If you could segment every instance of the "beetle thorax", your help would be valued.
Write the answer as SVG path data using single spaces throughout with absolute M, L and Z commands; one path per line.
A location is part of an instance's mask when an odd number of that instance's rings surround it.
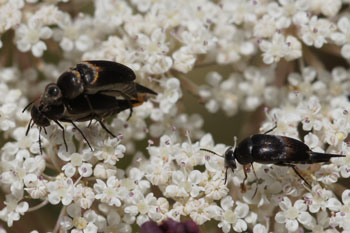
M 252 157 L 253 149 L 253 145 L 251 139 L 251 137 L 249 137 L 247 138 L 238 144 L 239 145 L 235 148 L 234 155 L 238 162 L 243 165 L 252 163 L 253 161 L 253 155 Z

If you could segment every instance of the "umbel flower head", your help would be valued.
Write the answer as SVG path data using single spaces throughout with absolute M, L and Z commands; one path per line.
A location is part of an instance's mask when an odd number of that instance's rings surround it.
M 277 1 L 213 0 L 174 1 L 168 0 L 96 0 L 72 1 L 0 0 L 0 178 L 1 196 L 0 217 L 3 226 L 0 232 L 136 232 L 247 232 L 349 232 L 350 210 L 349 206 L 350 148 L 348 137 L 350 130 L 350 21 L 349 0 L 281 0 Z M 251 135 L 267 132 L 277 125 L 269 134 L 296 139 L 316 153 L 344 155 L 323 163 L 297 164 L 283 160 L 283 164 L 271 165 L 271 155 L 259 160 L 255 158 L 272 148 L 286 156 L 286 148 L 301 149 L 293 146 L 265 145 L 245 152 L 242 160 L 222 156 L 232 144 L 232 138 L 238 137 L 238 144 Z M 43 94 L 48 83 L 57 84 L 58 76 L 67 71 L 74 74 L 69 81 L 86 81 L 80 87 L 83 94 L 68 99 L 66 95 L 49 102 Z M 113 61 L 127 66 L 136 79 L 127 78 L 117 69 L 99 65 L 77 66 L 83 61 Z M 227 159 L 236 163 L 236 168 L 227 170 Z M 253 156 L 253 163 L 242 161 Z M 73 88 L 69 82 L 61 88 Z M 293 158 L 300 158 L 298 153 L 291 153 Z M 32 101 L 28 111 L 21 112 Z M 46 221 L 37 222 L 37 215 Z M 140 86 L 156 92 L 151 94 Z

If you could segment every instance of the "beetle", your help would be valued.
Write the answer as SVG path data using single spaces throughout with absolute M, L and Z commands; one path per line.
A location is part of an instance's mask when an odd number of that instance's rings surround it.
M 242 183 L 242 187 L 244 187 L 244 183 L 247 178 L 246 166 L 252 166 L 255 177 L 257 177 L 253 166 L 254 162 L 265 164 L 272 164 L 280 166 L 286 166 L 291 167 L 300 178 L 310 187 L 310 185 L 302 176 L 298 171 L 295 164 L 311 164 L 316 163 L 329 162 L 332 157 L 345 157 L 345 155 L 314 152 L 304 143 L 296 139 L 284 136 L 270 135 L 267 134 L 275 129 L 278 125 L 263 134 L 257 134 L 249 136 L 237 145 L 236 140 L 234 146 L 228 148 L 224 154 L 226 172 L 225 173 L 225 183 L 226 185 L 228 169 L 232 169 L 232 173 L 237 168 L 236 161 L 243 166 L 245 177 Z M 210 150 L 201 148 L 200 150 L 212 153 L 216 155 L 220 155 Z M 257 189 L 253 196 L 255 196 Z
M 97 120 L 103 128 L 111 135 L 115 137 L 113 133 L 108 130 L 102 122 L 102 119 L 107 116 L 116 114 L 130 108 L 129 118 L 131 117 L 134 107 L 143 103 L 147 94 L 158 95 L 154 91 L 135 82 L 134 81 L 136 77 L 134 72 L 126 66 L 116 62 L 99 60 L 79 62 L 76 66 L 61 74 L 56 83 L 49 83 L 40 97 L 30 103 L 24 108 L 23 112 L 32 105 L 31 114 L 32 118 L 28 126 L 27 135 L 30 128 L 35 124 L 39 126 L 39 131 L 49 125 L 52 119 L 63 131 L 64 127 L 58 122 L 63 121 L 72 123 L 82 135 L 87 142 L 90 148 L 92 149 L 88 141 L 74 122 L 77 121 Z M 64 141 L 67 151 L 67 145 L 64 139 Z M 40 134 L 39 136 L 39 144 L 40 142 Z
M 92 110 L 89 95 L 96 94 L 103 94 L 118 97 L 120 96 L 130 102 L 130 110 L 129 119 L 133 112 L 131 100 L 133 99 L 137 99 L 140 93 L 156 95 L 157 93 L 150 89 L 134 82 L 136 76 L 132 69 L 122 64 L 110 61 L 100 60 L 93 60 L 89 61 L 83 61 L 61 74 L 56 83 L 51 83 L 49 88 L 45 88 L 45 89 L 41 103 L 44 107 L 54 105 L 60 105 L 66 99 L 70 100 L 82 95 L 86 98 L 91 110 Z
M 32 104 L 31 113 L 31 119 L 27 127 L 26 136 L 31 128 L 35 123 L 39 128 L 39 143 L 41 154 L 42 150 L 40 136 L 41 129 L 50 125 L 50 121 L 54 121 L 63 131 L 62 137 L 67 151 L 69 150 L 65 138 L 65 132 L 64 128 L 59 122 L 69 122 L 77 129 L 87 143 L 91 150 L 93 150 L 89 142 L 83 133 L 74 122 L 79 122 L 95 120 L 99 122 L 102 128 L 115 138 L 115 135 L 103 124 L 102 119 L 116 114 L 129 108 L 130 106 L 130 101 L 126 100 L 118 99 L 114 97 L 100 94 L 94 94 L 88 96 L 90 102 L 89 104 L 85 96 L 81 95 L 71 100 L 66 100 L 60 104 L 48 105 L 42 105 L 41 100 L 46 97 L 43 95 L 33 103 L 27 105 L 23 112 Z M 137 106 L 143 103 L 144 99 L 139 96 L 139 99 L 132 99 L 131 102 L 132 106 Z M 51 88 L 49 84 L 47 88 Z

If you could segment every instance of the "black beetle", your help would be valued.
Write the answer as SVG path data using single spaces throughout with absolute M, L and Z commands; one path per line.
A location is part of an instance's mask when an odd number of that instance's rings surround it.
M 83 61 L 77 64 L 76 66 L 61 74 L 56 83 L 49 84 L 45 89 L 41 103 L 44 107 L 52 105 L 60 105 L 65 98 L 70 100 L 82 95 L 87 99 L 89 105 L 91 105 L 89 95 L 96 94 L 103 94 L 117 97 L 120 96 L 130 102 L 130 112 L 129 119 L 131 116 L 133 111 L 131 101 L 133 99 L 137 99 L 139 93 L 156 95 L 157 93 L 152 90 L 134 82 L 136 77 L 133 70 L 122 64 L 110 61 L 98 60 L 93 60 L 89 61 Z
M 39 128 L 39 142 L 40 150 L 42 152 L 40 136 L 41 129 L 49 126 L 52 119 L 63 131 L 63 138 L 65 145 L 67 151 L 68 149 L 65 139 L 64 127 L 59 122 L 69 122 L 77 129 L 92 150 L 92 148 L 89 142 L 83 133 L 74 122 L 78 122 L 95 120 L 99 122 L 102 128 L 115 138 L 115 135 L 103 124 L 102 119 L 116 114 L 130 108 L 130 101 L 126 100 L 116 99 L 116 97 L 99 94 L 92 95 L 88 95 L 90 102 L 89 104 L 83 94 L 71 100 L 66 101 L 59 105 L 43 105 L 40 103 L 41 99 L 46 97 L 43 96 L 35 101 L 31 109 L 31 118 L 26 132 L 26 136 L 31 128 L 35 123 Z M 140 98 L 138 100 L 134 99 L 130 100 L 134 107 L 142 104 L 143 100 L 144 99 Z M 23 111 L 30 106 L 29 104 Z
M 243 167 L 245 177 L 242 183 L 242 187 L 244 187 L 244 183 L 247 178 L 246 166 L 250 164 L 256 177 L 253 165 L 253 162 L 265 164 L 272 164 L 280 166 L 286 166 L 291 167 L 302 180 L 310 187 L 311 187 L 305 179 L 301 175 L 296 168 L 295 164 L 309 164 L 325 162 L 329 162 L 332 157 L 345 157 L 345 155 L 313 152 L 307 145 L 300 141 L 286 136 L 266 135 L 278 126 L 276 126 L 263 134 L 257 134 L 250 136 L 242 141 L 236 146 L 236 139 L 234 146 L 228 148 L 224 154 L 226 171 L 225 174 L 225 185 L 227 181 L 227 172 L 230 167 L 233 173 L 236 168 L 236 159 Z M 209 152 L 218 155 L 218 154 L 210 150 L 204 149 L 200 149 L 200 150 Z
M 24 108 L 23 112 L 30 106 L 34 104 L 31 110 L 31 114 L 32 118 L 28 126 L 27 135 L 30 128 L 36 123 L 39 127 L 39 131 L 49 125 L 52 119 L 63 131 L 63 139 L 64 137 L 64 128 L 58 121 L 63 121 L 72 123 L 82 135 L 92 150 L 90 144 L 79 128 L 75 125 L 75 121 L 97 120 L 106 131 L 115 138 L 115 135 L 108 130 L 102 122 L 102 118 L 107 116 L 116 114 L 127 109 L 131 109 L 128 119 L 132 116 L 133 107 L 137 106 L 143 103 L 147 94 L 157 95 L 157 93 L 150 89 L 134 82 L 136 76 L 132 70 L 126 66 L 115 62 L 109 61 L 96 60 L 92 61 L 84 61 L 65 72 L 58 78 L 57 83 L 51 83 L 47 85 L 43 94 L 37 99 L 30 103 Z M 67 150 L 67 145 L 64 138 L 64 142 Z M 121 96 L 123 99 L 117 98 Z M 39 144 L 40 142 L 40 134 L 39 136 Z

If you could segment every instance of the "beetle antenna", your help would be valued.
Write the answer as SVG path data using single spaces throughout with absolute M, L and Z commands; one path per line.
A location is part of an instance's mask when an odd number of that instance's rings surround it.
M 211 153 L 220 157 L 222 157 L 222 155 L 220 155 L 213 151 L 207 149 L 201 148 L 200 149 L 201 151 L 205 151 Z
M 237 138 L 238 137 L 234 136 L 234 145 L 232 149 L 234 152 L 237 145 Z
M 22 111 L 23 114 L 24 112 L 24 111 L 30 107 L 36 100 L 40 98 L 39 96 L 38 98 L 37 98 L 29 103 L 29 104 L 25 106 L 25 107 Z

